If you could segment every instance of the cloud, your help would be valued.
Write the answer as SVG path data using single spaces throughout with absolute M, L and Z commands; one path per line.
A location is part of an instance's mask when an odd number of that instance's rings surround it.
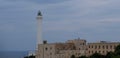
M 75 33 L 79 33 L 78 35 L 79 35 L 83 38 L 85 38 L 89 41 L 102 39 L 104 40 L 108 40 L 108 39 L 105 38 L 110 38 L 109 40 L 114 40 L 118 40 L 119 36 L 120 35 L 116 35 L 119 34 L 120 24 L 120 16 L 119 18 L 120 12 L 119 0 L 70 0 L 54 1 L 48 2 L 47 0 L 43 1 L 39 1 L 35 0 L 36 1 L 28 0 L 19 0 L 21 1 L 13 0 L 0 0 L 0 31 L 3 33 L 8 35 L 4 35 L 6 39 L 12 38 L 9 43 L 13 41 L 11 40 L 14 40 L 19 41 L 16 39 L 21 39 L 21 41 L 25 39 L 27 39 L 22 43 L 29 46 L 30 48 L 31 44 L 30 44 L 34 39 L 31 38 L 35 38 L 36 27 L 36 19 L 37 11 L 40 9 L 43 15 L 43 37 L 49 41 L 51 41 L 50 39 L 57 41 L 59 39 L 60 41 L 64 41 L 70 38 L 74 38 L 78 36 L 76 36 L 72 36 L 77 34 L 73 34 Z M 19 45 L 15 48 L 20 47 L 22 47 L 22 46 L 23 45 Z M 24 47 L 22 48 L 26 49 L 30 49 L 27 47 Z M 12 44 L 6 44 L 9 45 L 15 46 Z M 11 31 L 11 35 L 9 32 L 7 31 Z M 112 39 L 112 38 L 116 38 L 117 39 Z M 28 44 L 25 43 L 28 42 Z M 16 44 L 21 44 L 19 43 L 18 43 Z M 32 46 L 31 50 L 33 48 Z M 15 32 L 12 31 L 17 31 Z M 9 38 L 6 37 L 8 36 Z M 112 33 L 114 34 L 111 34 Z M 18 38 L 19 37 L 21 38 Z M 97 38 L 99 39 L 96 39 Z
M 75 24 L 79 24 L 86 27 L 87 24 L 87 28 L 89 26 L 95 26 L 101 24 L 98 22 L 109 20 L 109 21 L 112 20 L 112 22 L 114 22 L 119 19 L 118 15 L 119 13 L 117 14 L 112 12 L 115 12 L 116 9 L 119 9 L 119 6 L 116 4 L 119 0 L 112 1 L 114 0 L 88 0 L 90 1 L 86 0 L 74 0 L 76 1 L 70 0 L 71 1 L 67 1 L 62 3 L 49 5 L 50 9 L 51 10 L 51 9 L 53 10 L 57 10 L 57 11 L 50 11 L 50 13 L 54 13 L 52 14 L 47 13 L 49 14 L 49 16 L 53 17 L 51 18 L 55 17 L 59 17 L 54 21 L 55 20 L 47 21 L 52 23 L 47 23 L 50 24 L 53 30 L 57 30 L 62 28 L 62 30 L 64 29 L 68 30 L 74 28 L 74 26 L 78 26 Z M 60 8 L 63 7 L 67 7 L 63 9 L 65 11 L 61 12 L 62 13 L 57 13 L 58 12 L 61 10 L 62 11 L 61 8 L 59 11 L 59 7 Z M 111 16 L 111 15 L 115 16 L 111 19 Z M 59 26 L 59 28 L 57 26 L 55 25 L 59 25 Z M 69 26 L 71 27 L 67 28 L 69 24 Z M 114 17 L 118 17 L 117 19 Z M 60 26 L 64 26 L 62 27 L 60 27 Z M 49 26 L 48 30 L 50 28 Z M 109 14 L 112 13 L 114 14 Z M 52 26 L 56 26 L 54 27 L 53 27 Z M 55 13 L 53 12 L 57 12 Z M 49 11 L 49 8 L 48 9 Z M 61 17 L 63 18 L 60 18 Z M 58 19 L 60 20 L 57 20 Z M 53 28 L 56 28 L 54 29 Z
M 120 14 L 119 12 L 119 8 L 120 10 L 118 0 L 89 0 L 90 1 L 86 0 L 70 0 L 59 3 L 55 3 L 41 4 L 30 1 L 23 1 L 25 0 L 17 1 L 8 1 L 6 0 L 4 4 L 2 5 L 4 5 L 3 9 L 5 6 L 9 6 L 9 9 L 5 9 L 8 10 L 12 10 L 12 12 L 16 11 L 17 12 L 25 12 L 23 13 L 27 12 L 27 13 L 34 10 L 39 10 L 39 8 L 42 12 L 43 13 L 44 31 L 55 31 L 53 30 L 60 31 L 72 31 L 72 32 L 87 28 L 95 28 L 101 26 L 102 26 L 109 23 L 110 25 L 110 22 L 119 22 L 119 17 L 118 15 Z M 19 10 L 21 11 L 18 11 Z

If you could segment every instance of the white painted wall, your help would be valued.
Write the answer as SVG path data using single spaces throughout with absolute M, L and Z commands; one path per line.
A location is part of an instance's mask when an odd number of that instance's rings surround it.
M 43 44 L 42 35 L 42 16 L 37 16 L 37 44 Z

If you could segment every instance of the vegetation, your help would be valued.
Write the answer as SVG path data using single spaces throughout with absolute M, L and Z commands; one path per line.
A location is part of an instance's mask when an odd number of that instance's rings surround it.
M 117 56 L 120 55 L 120 45 L 118 45 L 115 49 L 115 53 Z
M 115 53 L 113 52 L 109 52 L 106 54 L 106 58 L 113 58 L 115 55 Z
M 82 57 L 77 57 L 80 58 L 88 58 L 85 56 L 80 56 Z
M 35 56 L 33 55 L 29 56 L 25 56 L 24 58 L 35 58 Z
M 75 58 L 75 55 L 72 55 L 71 58 Z
M 95 53 L 88 58 L 105 58 L 105 56 L 100 54 L 101 53 Z

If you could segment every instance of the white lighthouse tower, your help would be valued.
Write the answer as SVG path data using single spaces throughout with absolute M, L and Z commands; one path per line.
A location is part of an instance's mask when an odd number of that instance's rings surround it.
M 37 44 L 43 44 L 42 35 L 42 15 L 40 11 L 39 11 L 37 15 Z

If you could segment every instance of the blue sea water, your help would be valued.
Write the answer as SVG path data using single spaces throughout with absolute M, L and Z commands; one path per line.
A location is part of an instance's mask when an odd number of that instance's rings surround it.
M 25 58 L 23 57 L 27 56 L 28 52 L 26 51 L 0 51 L 0 58 Z

